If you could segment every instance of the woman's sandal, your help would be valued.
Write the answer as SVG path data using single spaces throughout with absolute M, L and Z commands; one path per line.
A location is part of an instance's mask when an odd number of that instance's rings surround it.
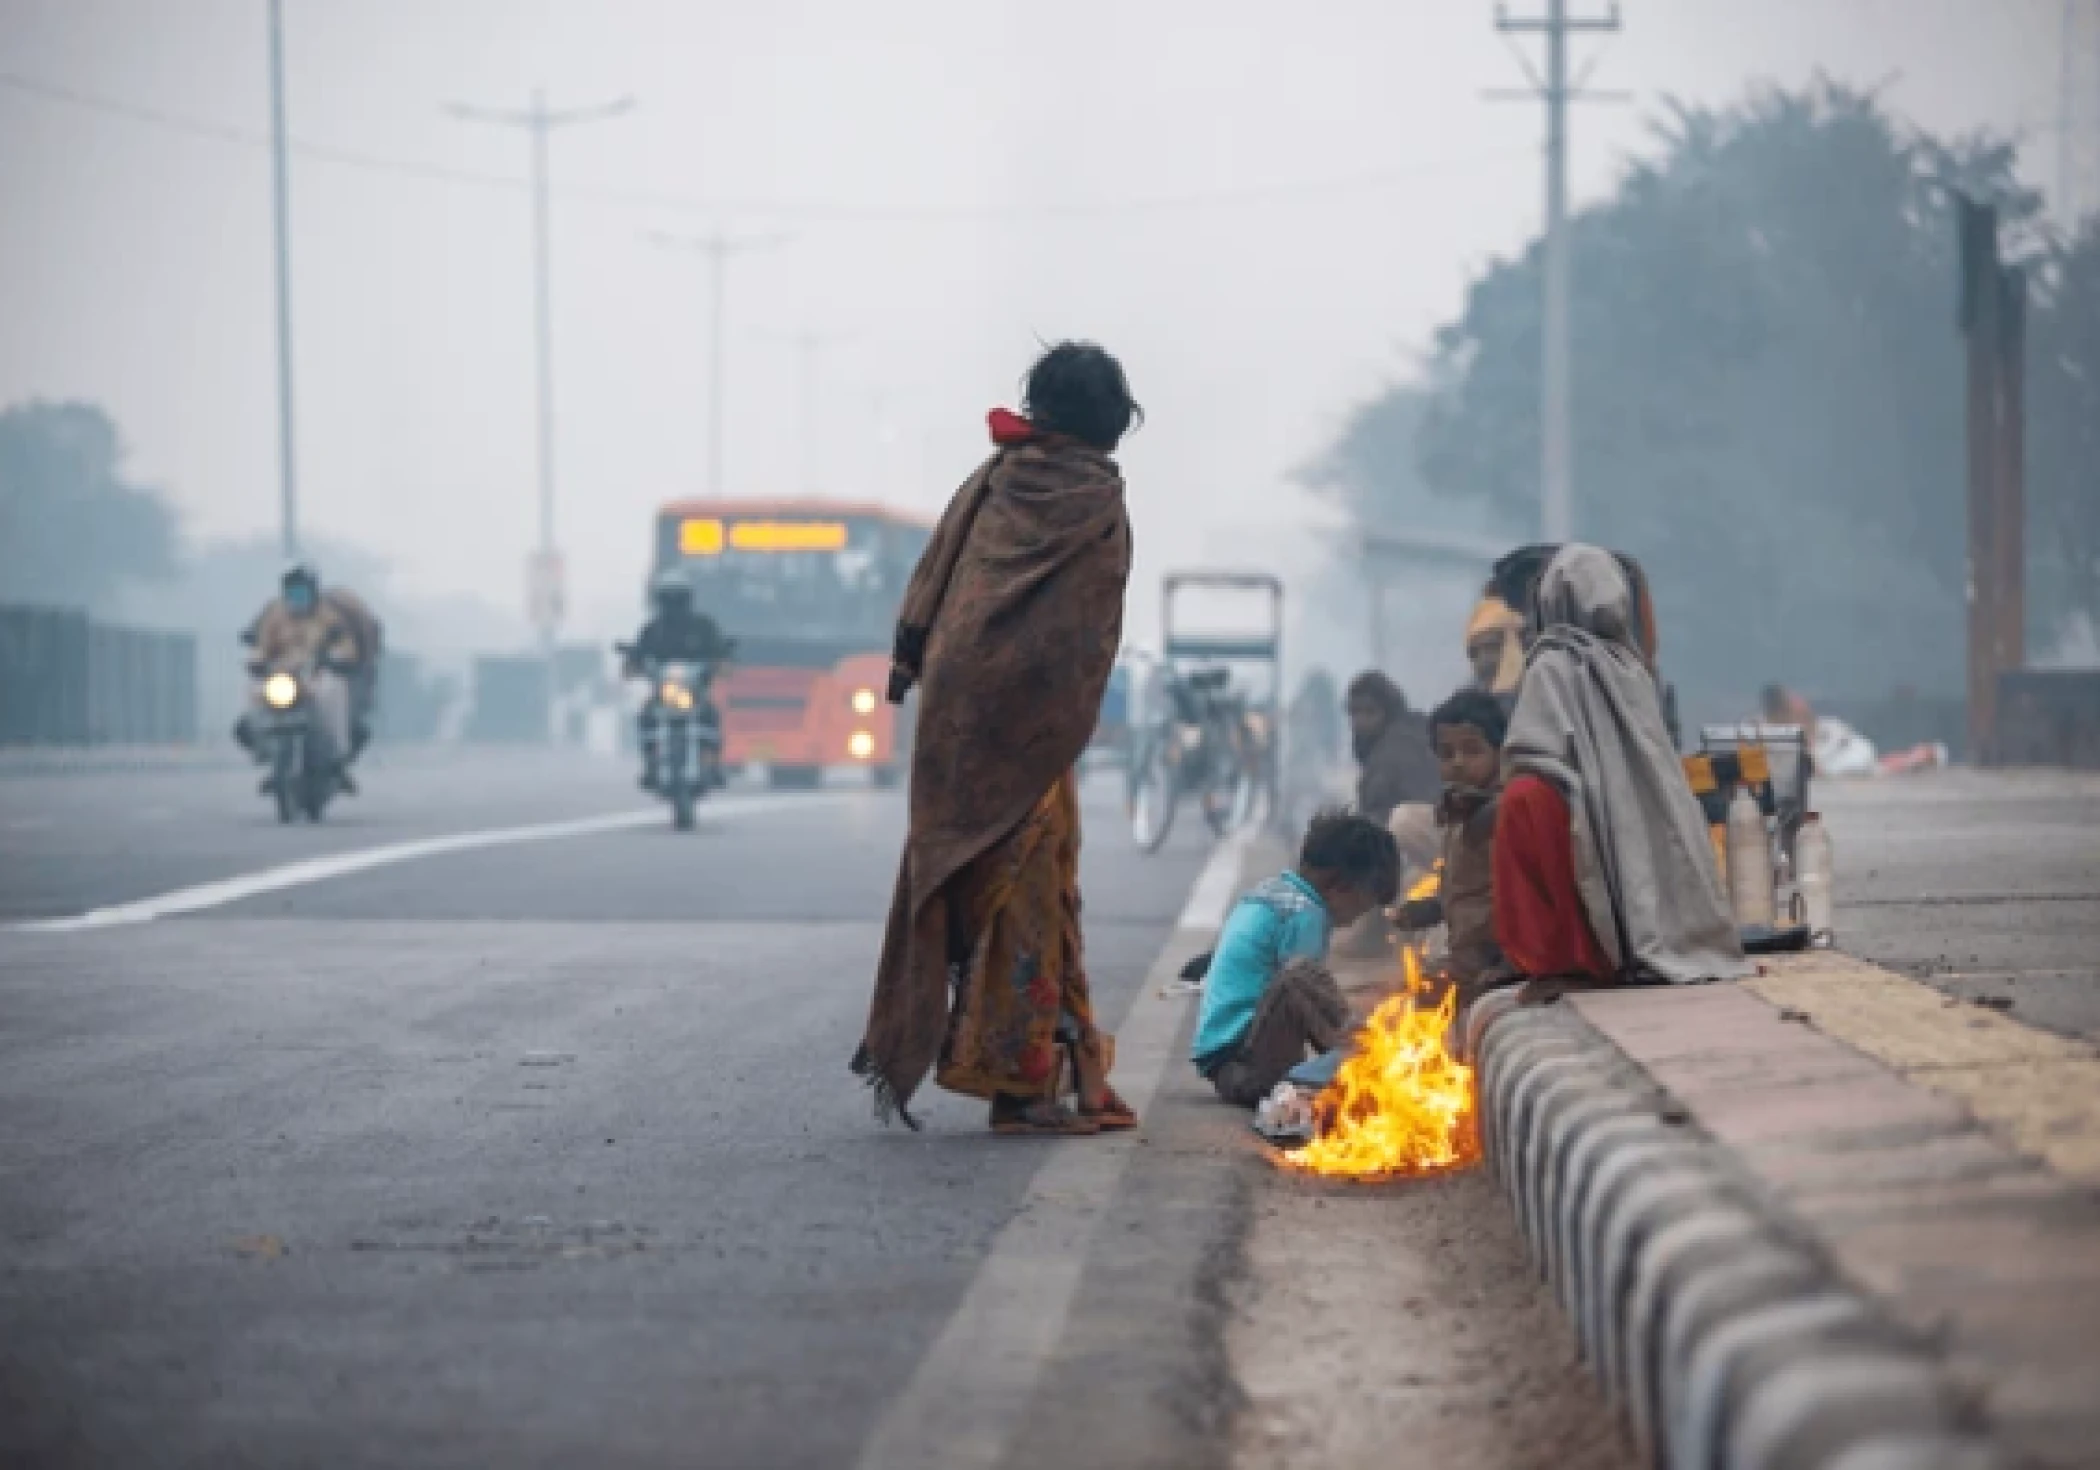
M 1137 1115 L 1111 1087 L 1105 1087 L 1102 1105 L 1097 1108 L 1080 1107 L 1078 1116 L 1095 1124 L 1100 1131 L 1108 1132 L 1135 1129 L 1139 1122 Z
M 1010 1136 L 1092 1136 L 1101 1131 L 1102 1125 L 1091 1117 L 1078 1114 L 1054 1101 L 1040 1100 L 1005 1111 L 995 1105 L 991 1121 L 992 1130 L 998 1134 Z

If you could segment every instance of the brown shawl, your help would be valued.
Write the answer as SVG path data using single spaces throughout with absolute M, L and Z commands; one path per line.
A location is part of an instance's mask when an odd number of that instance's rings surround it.
M 910 785 L 910 823 L 863 1043 L 852 1064 L 874 1090 L 878 1117 L 895 1112 L 916 1128 L 905 1106 L 939 1054 L 949 1015 L 949 932 L 943 888 L 962 868 L 1012 833 L 1057 780 L 1072 769 L 1091 737 L 1119 644 L 1131 544 L 1120 473 L 1108 455 L 1064 438 L 1040 436 L 996 452 L 955 495 L 914 573 L 900 611 L 891 699 L 922 681 Z

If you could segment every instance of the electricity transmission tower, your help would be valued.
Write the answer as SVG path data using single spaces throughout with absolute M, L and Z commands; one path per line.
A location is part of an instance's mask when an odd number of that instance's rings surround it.
M 1498 6 L 1496 26 L 1504 34 L 1540 34 L 1545 40 L 1545 67 L 1543 76 L 1518 52 L 1532 88 L 1516 95 L 1540 98 L 1546 103 L 1544 255 L 1542 321 L 1541 482 L 1542 532 L 1548 542 L 1566 541 L 1574 534 L 1568 306 L 1570 283 L 1567 232 L 1567 106 L 1572 99 L 1602 95 L 1584 91 L 1587 70 L 1571 83 L 1568 74 L 1568 43 L 1572 34 L 1617 32 L 1621 21 L 1616 3 L 1607 18 L 1570 18 L 1565 0 L 1547 0 L 1544 16 L 1512 17 L 1505 6 Z

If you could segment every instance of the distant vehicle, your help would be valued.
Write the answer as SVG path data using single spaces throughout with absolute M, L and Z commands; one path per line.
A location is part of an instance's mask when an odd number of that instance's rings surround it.
M 708 792 L 724 784 L 721 759 L 722 739 L 720 718 L 710 687 L 717 673 L 714 665 L 703 662 L 643 660 L 638 671 L 650 687 L 645 708 L 656 723 L 656 791 L 671 807 L 675 829 L 686 832 L 694 826 L 696 803 Z M 624 642 L 613 645 L 622 658 L 633 658 L 634 646 Z
M 1220 836 L 1255 819 L 1264 806 L 1273 814 L 1277 798 L 1283 583 L 1269 573 L 1210 570 L 1172 573 L 1163 580 L 1162 660 L 1155 676 L 1159 696 L 1132 727 L 1126 799 L 1134 841 L 1148 853 L 1164 845 L 1182 798 L 1194 797 L 1212 831 Z M 1255 593 L 1260 606 L 1260 624 L 1227 634 L 1191 631 L 1180 607 L 1184 593 Z M 1246 687 L 1235 687 L 1234 668 L 1245 671 Z
M 1095 730 L 1083 759 L 1086 764 L 1127 763 L 1131 748 L 1132 714 L 1134 672 L 1132 663 L 1127 656 L 1113 666 L 1104 692 Z
M 1226 835 L 1251 812 L 1253 793 L 1252 774 L 1242 759 L 1240 725 L 1245 701 L 1229 689 L 1230 671 L 1222 667 L 1199 669 L 1184 675 L 1165 665 L 1158 672 L 1167 713 L 1136 731 L 1128 774 L 1128 805 L 1133 839 L 1143 852 L 1155 852 L 1167 841 L 1181 801 L 1193 797 L 1214 835 Z
M 341 787 L 340 758 L 347 746 L 347 691 L 343 682 L 347 665 L 325 660 L 286 667 L 257 660 L 247 666 L 254 682 L 250 720 L 255 758 L 267 771 L 261 790 L 273 799 L 280 822 L 289 823 L 301 816 L 312 822 L 320 822 L 331 799 Z
M 763 764 L 776 787 L 814 787 L 828 768 L 864 768 L 878 785 L 895 783 L 908 756 L 909 718 L 884 698 L 896 616 L 907 582 L 932 533 L 928 522 L 875 505 L 811 499 L 743 499 L 674 501 L 659 511 L 651 575 L 677 568 L 691 578 L 697 606 L 738 643 L 738 661 L 720 675 L 722 763 L 730 771 Z

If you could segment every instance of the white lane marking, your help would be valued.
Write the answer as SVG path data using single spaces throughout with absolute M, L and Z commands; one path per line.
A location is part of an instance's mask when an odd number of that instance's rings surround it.
M 1238 895 L 1245 853 L 1252 840 L 1250 832 L 1243 828 L 1218 844 L 1211 855 L 1191 892 L 1177 926 L 1182 929 L 1216 929 L 1221 927 Z
M 1002 1229 L 953 1316 L 861 1450 L 858 1470 L 986 1470 L 1001 1463 L 1067 1322 L 1095 1233 L 1136 1150 L 1136 1134 L 1059 1142 L 1036 1173 L 1013 1219 Z M 1169 1066 L 1180 1060 L 1173 1045 L 1185 1007 L 1160 1002 L 1156 991 L 1194 949 L 1207 942 L 1235 895 L 1247 842 L 1238 837 L 1219 844 L 1199 879 L 1178 928 L 1137 990 L 1116 1035 L 1116 1082 L 1126 1101 L 1142 1115 L 1150 1105 Z
M 26 921 L 9 926 L 17 932 L 64 933 L 143 923 L 166 917 L 220 907 L 265 894 L 308 885 L 408 861 L 487 848 L 558 840 L 639 827 L 669 820 L 657 809 L 645 809 L 579 819 L 451 834 L 305 860 L 67 917 Z M 703 817 L 731 818 L 791 807 L 812 809 L 839 803 L 845 793 L 722 801 L 702 807 Z
M 52 818 L 39 816 L 11 819 L 6 825 L 8 830 L 22 832 L 43 830 L 52 826 Z

